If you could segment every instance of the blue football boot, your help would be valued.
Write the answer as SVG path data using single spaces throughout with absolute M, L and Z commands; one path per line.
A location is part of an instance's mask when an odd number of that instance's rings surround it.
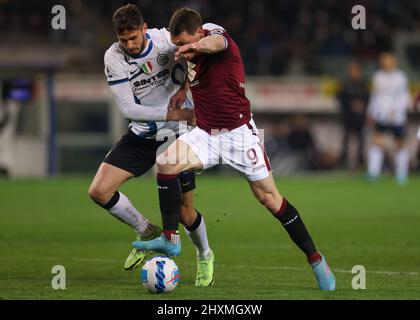
M 171 235 L 171 241 L 167 239 L 165 235 L 161 234 L 160 236 L 156 238 L 149 241 L 135 241 L 131 243 L 134 248 L 149 251 L 153 251 L 165 254 L 169 256 L 179 256 L 181 251 L 181 244 L 180 240 L 179 235 Z
M 326 261 L 325 257 L 321 254 L 323 260 L 312 263 L 311 266 L 314 272 L 320 289 L 323 290 L 330 291 L 334 291 L 336 287 L 336 283 L 334 275 L 330 269 Z

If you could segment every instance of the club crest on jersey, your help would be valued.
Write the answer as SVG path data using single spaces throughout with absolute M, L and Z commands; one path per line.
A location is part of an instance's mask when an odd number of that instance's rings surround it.
M 165 54 L 158 54 L 157 59 L 156 57 L 156 61 L 159 65 L 163 66 L 166 65 L 169 61 L 169 57 Z
M 139 67 L 145 74 L 150 75 L 152 73 L 153 67 L 151 62 L 149 61 L 147 61 L 147 62 L 143 64 L 140 66 Z

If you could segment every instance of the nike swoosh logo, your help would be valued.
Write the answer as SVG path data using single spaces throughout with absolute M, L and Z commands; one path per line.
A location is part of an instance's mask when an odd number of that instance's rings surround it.
M 130 74 L 135 74 L 133 73 L 139 72 L 139 74 L 143 74 L 144 72 L 144 70 L 142 68 L 138 67 L 138 69 L 137 69 L 132 72 L 130 70 Z

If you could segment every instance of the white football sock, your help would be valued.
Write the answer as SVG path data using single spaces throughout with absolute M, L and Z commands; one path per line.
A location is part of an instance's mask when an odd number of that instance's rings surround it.
M 210 250 L 210 249 L 207 236 L 205 223 L 203 218 L 201 215 L 201 221 L 199 225 L 194 231 L 190 231 L 188 230 L 184 227 L 186 233 L 193 243 L 196 248 L 197 254 L 201 258 L 205 257 L 209 254 Z
M 395 169 L 395 173 L 396 177 L 399 181 L 403 181 L 407 178 L 409 169 L 409 164 L 410 156 L 408 150 L 404 149 L 399 149 L 394 156 Z
M 125 223 L 135 229 L 140 236 L 147 236 L 149 221 L 135 208 L 127 197 L 123 193 L 119 192 L 120 197 L 117 203 L 113 207 L 108 210 L 111 214 L 119 220 Z
M 382 149 L 378 146 L 377 145 L 373 145 L 369 147 L 368 154 L 368 174 L 372 177 L 377 177 L 380 175 L 382 167 L 384 157 L 384 153 Z

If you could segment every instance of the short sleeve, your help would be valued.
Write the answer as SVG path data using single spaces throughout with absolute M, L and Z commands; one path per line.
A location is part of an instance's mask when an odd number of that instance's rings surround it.
M 112 54 L 108 52 L 106 52 L 104 58 L 105 69 L 104 71 L 108 81 L 109 85 L 112 85 L 128 81 L 128 80 L 125 68 L 122 62 L 118 59 Z
M 222 27 L 218 25 L 211 23 L 207 23 L 203 25 L 203 28 L 208 30 L 208 36 L 222 36 L 224 37 L 225 45 L 224 49 L 228 48 L 229 44 L 229 37 L 227 34 L 226 30 Z
M 172 43 L 170 33 L 168 29 L 164 28 L 163 28 L 159 30 L 162 36 L 166 41 L 166 42 L 170 49 L 175 50 L 176 48 L 175 44 Z

